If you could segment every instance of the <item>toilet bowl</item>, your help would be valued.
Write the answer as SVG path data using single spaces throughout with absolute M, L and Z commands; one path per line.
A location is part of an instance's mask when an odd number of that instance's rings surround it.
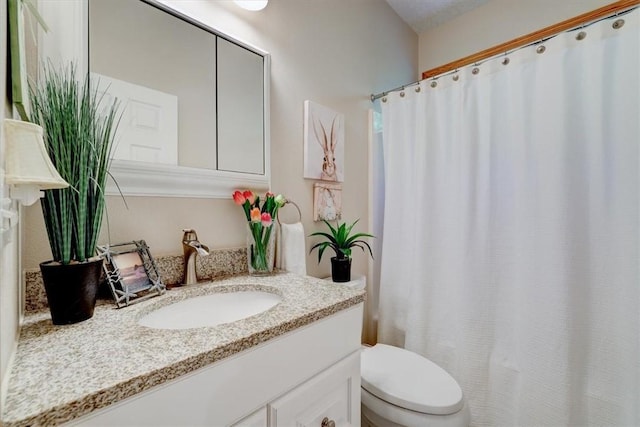
M 443 369 L 429 360 L 417 354 L 404 349 L 382 344 L 363 348 L 361 356 L 361 381 L 362 427 L 458 427 L 469 426 L 470 414 L 461 389 L 455 380 Z

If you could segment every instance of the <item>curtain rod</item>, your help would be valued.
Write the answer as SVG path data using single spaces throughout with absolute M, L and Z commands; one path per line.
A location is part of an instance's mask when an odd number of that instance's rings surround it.
M 422 72 L 422 79 L 393 89 L 369 96 L 372 102 L 392 92 L 418 84 L 423 80 L 437 77 L 451 73 L 464 66 L 484 61 L 490 58 L 530 46 L 549 39 L 561 33 L 586 26 L 605 19 L 624 13 L 629 12 L 640 5 L 640 0 L 620 0 L 610 4 L 531 33 L 492 47 L 441 66 Z
M 418 80 L 407 84 L 402 86 L 397 87 L 377 94 L 371 94 L 370 97 L 371 102 L 376 102 L 374 101 L 385 96 L 390 92 L 394 92 L 396 91 L 403 90 L 407 87 L 410 87 L 419 84 L 422 80 Z

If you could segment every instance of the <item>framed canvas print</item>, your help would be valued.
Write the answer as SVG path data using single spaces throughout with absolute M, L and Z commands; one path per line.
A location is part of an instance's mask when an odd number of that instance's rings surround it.
M 344 182 L 344 115 L 308 100 L 304 104 L 304 177 L 307 178 L 338 182 Z
M 314 221 L 320 221 L 322 220 L 333 221 L 341 219 L 342 211 L 342 184 L 314 183 Z
M 12 101 L 18 112 L 22 120 L 28 120 L 29 114 L 29 106 L 28 89 L 26 73 L 26 62 L 24 24 L 24 5 L 22 1 L 18 0 L 8 0 L 7 4 L 8 20 L 9 45 L 10 69 L 11 93 Z

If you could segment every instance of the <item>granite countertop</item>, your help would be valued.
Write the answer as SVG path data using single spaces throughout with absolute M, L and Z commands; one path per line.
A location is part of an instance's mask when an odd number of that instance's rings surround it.
M 75 325 L 53 326 L 48 311 L 29 315 L 22 325 L 17 349 L 9 374 L 7 394 L 1 424 L 6 426 L 51 425 L 68 421 L 220 360 L 364 301 L 364 291 L 351 289 L 323 280 L 286 273 L 278 273 L 266 277 L 236 276 L 201 284 L 169 290 L 163 295 L 118 310 L 112 305 L 97 305 L 93 318 Z M 186 298 L 217 292 L 228 292 L 238 290 L 262 290 L 280 295 L 283 301 L 266 312 L 235 322 L 216 326 L 181 330 L 157 330 L 138 325 L 138 319 L 156 309 Z

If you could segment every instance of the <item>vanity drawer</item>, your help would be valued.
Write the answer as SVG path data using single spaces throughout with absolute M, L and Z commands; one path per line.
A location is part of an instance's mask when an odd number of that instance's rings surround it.
M 268 405 L 270 427 L 283 426 L 300 426 L 327 427 L 360 426 L 360 349 Z

